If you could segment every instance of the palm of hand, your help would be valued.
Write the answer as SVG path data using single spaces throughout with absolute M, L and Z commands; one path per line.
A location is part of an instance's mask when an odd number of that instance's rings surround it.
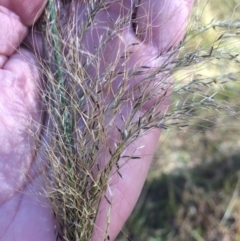
M 35 143 L 30 133 L 40 133 L 42 120 L 41 113 L 41 102 L 38 95 L 38 89 L 41 84 L 41 75 L 38 70 L 39 66 L 34 55 L 31 51 L 21 48 L 15 51 L 27 34 L 27 27 L 32 24 L 37 14 L 39 15 L 46 1 L 42 0 L 31 1 L 8 0 L 0 2 L 0 24 L 1 28 L 0 43 L 0 75 L 1 83 L 0 106 L 2 115 L 0 121 L 0 240 L 55 240 L 54 231 L 55 226 L 48 200 L 36 194 L 41 192 L 42 176 L 38 174 L 37 160 L 44 161 L 42 155 L 34 149 Z M 156 0 L 151 2 L 144 0 L 137 16 L 139 28 L 144 28 L 148 23 L 152 24 L 145 33 L 137 37 L 132 29 L 131 21 L 125 24 L 125 31 L 120 33 L 120 38 L 108 44 L 101 57 L 101 65 L 100 70 L 104 72 L 105 64 L 114 60 L 119 50 L 124 52 L 124 46 L 137 42 L 144 44 L 133 55 L 128 63 L 128 68 L 137 65 L 146 65 L 160 53 L 166 51 L 170 47 L 177 44 L 182 37 L 186 20 L 192 1 L 173 1 L 169 3 L 160 3 Z M 137 155 L 143 156 L 140 163 L 132 160 L 120 170 L 125 178 L 112 187 L 114 195 L 111 200 L 113 204 L 109 234 L 112 239 L 116 236 L 135 204 L 148 171 L 160 132 L 153 130 L 138 140 L 134 142 L 134 146 L 145 145 Z M 88 44 L 93 39 L 97 40 L 95 44 L 99 45 L 99 33 L 104 33 L 106 26 L 113 28 L 112 22 L 116 21 L 126 13 L 119 9 L 131 9 L 131 1 L 125 0 L 120 4 L 114 3 L 109 6 L 107 15 L 105 10 L 96 16 L 92 28 L 86 35 L 84 44 L 89 53 L 94 52 L 93 45 Z M 107 203 L 104 199 L 101 204 L 100 213 L 95 224 L 100 228 L 95 230 L 93 240 L 101 240 L 107 209 Z M 161 64 L 161 60 L 151 61 L 151 67 Z M 153 104 L 152 100 L 143 106 L 142 112 Z M 167 103 L 161 103 L 160 109 L 165 110 Z M 90 67 L 88 74 L 93 75 L 95 70 Z M 109 101 L 113 100 L 114 96 L 110 94 Z M 131 108 L 126 107 L 127 113 L 131 112 Z M 121 80 L 120 76 L 117 81 L 116 88 Z M 84 3 L 80 9 L 84 9 Z M 136 77 L 133 81 L 138 81 Z

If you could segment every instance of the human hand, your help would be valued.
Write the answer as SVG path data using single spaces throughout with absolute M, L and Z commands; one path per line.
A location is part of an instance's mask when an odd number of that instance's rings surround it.
M 55 221 L 48 198 L 41 195 L 43 188 L 44 176 L 40 170 L 41 162 L 47 162 L 45 155 L 38 149 L 32 134 L 39 137 L 47 133 L 42 111 L 42 102 L 39 90 L 43 85 L 43 74 L 34 52 L 20 45 L 28 34 L 28 27 L 32 25 L 40 15 L 46 3 L 44 0 L 29 0 L 25 1 L 15 0 L 0 0 L 0 25 L 1 29 L 0 40 L 0 76 L 1 84 L 0 103 L 2 116 L 0 122 L 0 240 L 8 241 L 15 240 L 57 240 L 54 234 L 55 226 Z M 184 34 L 187 18 L 192 4 L 192 0 L 170 1 L 156 1 L 143 0 L 138 8 L 133 31 L 132 18 L 123 24 L 125 31 L 119 31 L 116 38 L 108 43 L 99 57 L 99 67 L 90 66 L 86 71 L 88 76 L 93 77 L 98 73 L 104 73 L 107 67 L 115 60 L 120 61 L 116 66 L 120 66 L 122 60 L 117 57 L 122 55 L 128 46 L 138 43 L 137 47 L 132 48 L 133 53 L 126 63 L 124 71 L 145 66 L 154 70 L 165 61 L 167 55 L 158 57 L 162 53 L 166 54 L 170 47 L 177 46 Z M 155 151 L 160 133 L 159 129 L 153 128 L 130 144 L 121 156 L 132 155 L 140 157 L 142 159 L 131 159 L 127 161 L 122 157 L 118 162 L 122 179 L 117 172 L 112 174 L 105 196 L 111 203 L 110 224 L 108 228 L 108 234 L 111 240 L 114 240 L 133 208 L 140 193 Z M 100 36 L 106 34 L 106 28 L 114 30 L 114 23 L 128 15 L 132 7 L 132 2 L 127 0 L 107 4 L 107 9 L 101 10 L 96 16 L 90 28 L 82 40 L 83 45 L 88 54 L 94 54 L 95 48 L 102 44 Z M 169 97 L 165 99 L 156 105 L 170 86 L 158 84 L 165 77 L 162 73 L 155 76 L 151 83 L 152 87 L 158 87 L 155 91 L 156 95 L 144 103 L 138 110 L 134 117 L 136 121 L 155 105 L 154 111 L 166 111 L 169 104 Z M 92 241 L 104 240 L 109 203 L 104 197 L 99 207 Z M 135 101 L 141 94 L 133 92 L 135 96 L 129 101 L 124 102 L 114 121 L 115 125 L 119 128 L 124 128 L 121 115 L 126 119 L 132 113 Z M 124 80 L 121 74 L 111 86 L 111 92 L 106 91 L 107 103 L 114 102 L 119 85 Z M 110 155 L 105 155 L 106 148 L 101 148 L 96 158 L 101 167 L 106 164 Z M 106 132 L 112 145 L 119 137 L 115 139 L 113 127 L 109 125 L 107 120 Z M 86 6 L 86 3 L 81 3 L 74 9 L 80 17 Z M 133 76 L 129 81 L 128 89 L 142 78 Z M 83 19 L 77 21 L 79 25 Z M 86 60 L 84 56 L 81 61 Z M 33 39 L 34 35 L 28 38 Z

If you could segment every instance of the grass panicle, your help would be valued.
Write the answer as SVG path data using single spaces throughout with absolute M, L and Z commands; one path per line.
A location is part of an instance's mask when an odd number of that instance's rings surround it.
M 165 129 L 183 129 L 199 118 L 198 113 L 201 109 L 212 114 L 218 112 L 238 118 L 239 108 L 235 106 L 229 105 L 229 101 L 219 98 L 223 89 L 230 85 L 239 88 L 239 47 L 235 47 L 238 40 L 240 24 L 238 19 L 218 22 L 212 21 L 206 25 L 201 25 L 199 18 L 193 18 L 183 41 L 175 48 L 170 48 L 165 56 L 166 61 L 154 69 L 148 66 L 137 66 L 127 67 L 130 57 L 138 47 L 139 43 L 125 46 L 124 55 L 117 51 L 115 58 L 108 61 L 103 58 L 102 53 L 109 44 L 114 42 L 124 30 L 125 23 L 137 15 L 129 11 L 129 15 L 119 19 L 100 36 L 100 44 L 86 43 L 86 37 L 92 30 L 92 24 L 95 17 L 109 5 L 110 0 L 94 1 L 90 0 L 83 11 L 79 6 L 80 1 L 49 0 L 45 10 L 37 26 L 42 33 L 43 54 L 38 57 L 46 80 L 41 92 L 44 108 L 47 114 L 45 119 L 46 137 L 39 141 L 48 161 L 47 166 L 50 171 L 46 173 L 46 193 L 51 203 L 55 219 L 59 225 L 55 234 L 62 240 L 82 240 L 86 241 L 91 239 L 99 204 L 104 195 L 109 183 L 109 179 L 112 172 L 118 172 L 121 178 L 121 168 L 118 163 L 121 157 L 127 160 L 142 158 L 131 153 L 122 154 L 130 144 L 153 128 Z M 165 113 L 159 111 L 158 106 L 164 99 L 169 97 L 169 89 L 173 90 L 173 102 L 171 110 Z M 155 98 L 155 90 L 162 87 L 162 98 L 154 102 L 153 106 L 138 116 L 145 104 Z M 211 42 L 203 45 L 194 43 L 202 36 L 206 35 L 210 31 L 214 31 L 216 38 Z M 131 112 L 125 116 L 123 109 L 127 102 L 131 107 Z M 171 74 L 176 77 L 176 83 L 166 84 Z M 219 72 L 219 67 L 223 64 L 230 67 L 225 72 Z M 128 80 L 136 77 L 141 81 L 130 85 Z M 208 74 L 204 72 L 211 64 L 215 70 Z M 117 138 L 113 146 L 109 138 L 112 134 Z M 99 153 L 105 153 L 105 159 L 99 162 Z M 152 81 L 158 76 L 162 76 L 161 82 Z M 87 50 L 88 44 L 92 44 L 91 51 Z M 132 23 L 137 35 L 136 25 Z M 180 52 L 179 58 L 174 57 Z M 122 81 L 118 81 L 120 75 Z M 106 230 L 106 241 L 108 234 Z

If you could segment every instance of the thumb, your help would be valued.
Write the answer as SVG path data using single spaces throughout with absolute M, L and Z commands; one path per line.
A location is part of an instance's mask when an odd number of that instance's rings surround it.
M 25 1 L 19 0 L 2 0 L 0 3 L 0 68 L 2 68 L 10 56 L 14 53 L 21 43 L 26 36 L 28 31 L 28 26 L 32 24 L 40 14 L 45 6 L 46 0 L 41 0 L 33 1 L 29 0 Z

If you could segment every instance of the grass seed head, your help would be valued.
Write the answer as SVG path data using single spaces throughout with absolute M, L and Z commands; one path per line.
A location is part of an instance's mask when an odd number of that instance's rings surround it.
M 229 39 L 234 39 L 238 34 L 239 24 L 238 20 L 215 22 L 199 27 L 199 20 L 192 20 L 190 27 L 182 42 L 176 47 L 171 46 L 166 53 L 162 53 L 157 57 L 165 60 L 161 65 L 152 67 L 151 63 L 141 65 L 141 60 L 130 67 L 129 63 L 135 52 L 141 47 L 141 43 L 132 43 L 128 46 L 124 45 L 115 46 L 124 31 L 125 23 L 132 19 L 133 28 L 137 36 L 143 36 L 136 24 L 136 13 L 129 11 L 129 15 L 112 21 L 112 26 L 106 28 L 98 38 L 98 43 L 85 41 L 90 31 L 93 35 L 97 33 L 93 23 L 95 17 L 109 5 L 110 1 L 96 1 L 90 0 L 84 7 L 80 6 L 80 1 L 49 0 L 46 8 L 39 22 L 37 27 L 42 33 L 42 53 L 39 57 L 45 81 L 40 93 L 47 116 L 45 122 L 45 137 L 38 141 L 48 160 L 46 176 L 46 193 L 51 203 L 54 216 L 58 224 L 56 235 L 63 240 L 90 240 L 92 234 L 100 200 L 105 197 L 110 206 L 112 205 L 105 195 L 111 172 L 116 169 L 121 178 L 121 168 L 118 163 L 120 158 L 128 160 L 141 158 L 140 156 L 130 155 L 120 156 L 129 145 L 152 128 L 166 129 L 171 128 L 180 129 L 189 126 L 199 110 L 204 109 L 229 113 L 234 113 L 234 107 L 228 105 L 217 98 L 214 86 L 224 86 L 230 82 L 237 82 L 239 74 L 233 67 L 231 71 L 207 76 L 200 73 L 208 63 L 220 64 L 223 60 L 228 63 L 239 64 L 238 51 L 226 49 L 230 44 Z M 219 32 L 215 40 L 207 46 L 192 47 L 195 40 L 198 36 L 203 35 L 212 29 Z M 170 94 L 172 88 L 173 102 L 171 111 L 167 112 L 159 111 L 158 107 Z M 170 82 L 170 76 L 176 76 L 177 83 Z M 99 153 L 104 153 L 105 159 L 99 162 Z M 129 106 L 130 112 L 126 115 L 124 111 L 124 106 Z M 113 55 L 105 56 L 101 53 L 114 51 Z M 114 136 L 115 142 L 113 146 L 108 136 Z M 150 108 L 144 108 L 149 102 L 153 103 Z M 161 75 L 162 81 L 153 81 Z M 156 99 L 159 94 L 163 97 Z M 106 240 L 108 238 L 106 229 Z M 140 117 L 139 112 L 143 113 Z

